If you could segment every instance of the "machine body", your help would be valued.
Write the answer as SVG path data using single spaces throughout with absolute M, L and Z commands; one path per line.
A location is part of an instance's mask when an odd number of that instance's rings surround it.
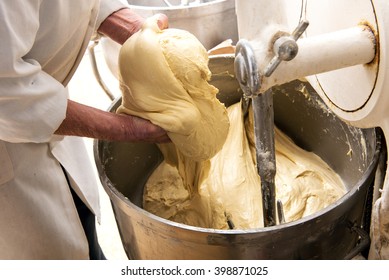
M 249 44 L 253 50 L 258 69 L 258 94 L 262 94 L 274 86 L 283 84 L 296 79 L 306 79 L 321 97 L 328 107 L 347 123 L 363 128 L 382 127 L 388 145 L 389 133 L 389 93 L 388 60 L 389 50 L 388 46 L 389 26 L 389 2 L 384 0 L 277 0 L 273 1 L 259 0 L 236 0 L 236 7 L 239 38 Z M 389 178 L 387 169 L 381 196 L 374 204 L 371 233 L 372 243 L 369 257 L 389 259 Z M 269 67 L 277 56 L 277 42 L 282 37 L 293 36 L 292 31 L 303 22 L 309 22 L 309 26 L 297 42 L 298 52 L 291 61 L 278 59 L 275 69 L 269 72 Z M 252 75 L 251 70 L 243 70 L 246 76 Z

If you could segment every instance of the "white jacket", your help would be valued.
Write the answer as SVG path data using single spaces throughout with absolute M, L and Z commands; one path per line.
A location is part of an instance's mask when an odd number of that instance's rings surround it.
M 101 6 L 98 0 L 0 0 L 0 189 L 0 259 L 89 259 L 88 244 L 68 186 L 61 165 L 66 169 L 73 189 L 93 212 L 99 217 L 99 205 L 97 185 L 82 139 L 75 137 L 61 137 L 52 135 L 65 117 L 68 92 L 66 86 L 82 58 L 91 37 L 94 33 L 95 29 L 108 15 L 124 6 L 120 1 L 102 0 Z

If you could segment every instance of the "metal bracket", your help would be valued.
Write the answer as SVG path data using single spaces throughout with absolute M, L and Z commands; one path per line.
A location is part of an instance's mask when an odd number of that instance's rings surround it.
M 282 36 L 275 41 L 273 47 L 274 56 L 264 70 L 264 76 L 268 77 L 272 74 L 282 61 L 289 61 L 293 59 L 297 55 L 298 51 L 298 46 L 296 42 L 306 29 L 310 23 L 306 20 L 302 20 L 290 36 Z

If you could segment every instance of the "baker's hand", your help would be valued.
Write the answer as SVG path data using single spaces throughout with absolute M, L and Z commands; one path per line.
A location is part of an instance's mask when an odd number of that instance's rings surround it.
M 160 127 L 153 124 L 149 121 L 135 116 L 114 113 L 105 111 L 72 101 L 73 100 L 68 100 L 68 104 L 66 112 L 66 117 L 55 132 L 56 134 L 86 137 L 103 140 L 112 141 L 139 142 L 164 143 L 171 142 L 165 130 Z
M 159 27 L 161 30 L 166 29 L 169 27 L 168 18 L 165 14 L 162 14 L 160 13 L 153 16 L 157 18 L 157 23 Z
M 109 16 L 103 21 L 98 29 L 98 32 L 108 37 L 120 44 L 123 44 L 128 38 L 139 30 L 140 30 L 145 19 L 132 10 L 128 8 L 124 8 L 113 13 Z M 157 14 L 152 17 L 157 17 L 157 22 L 160 29 L 164 29 L 168 28 L 168 19 L 166 15 L 162 14 Z
M 138 142 L 139 141 L 143 142 L 160 143 L 166 143 L 171 141 L 167 134 L 165 130 L 158 126 L 153 124 L 149 121 L 135 116 L 125 115 L 121 115 L 129 120 L 125 124 L 127 128 L 126 130 L 128 134 L 128 138 L 132 141 Z

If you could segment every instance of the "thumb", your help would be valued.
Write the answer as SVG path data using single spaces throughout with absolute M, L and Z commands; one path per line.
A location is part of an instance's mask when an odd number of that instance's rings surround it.
M 157 18 L 157 22 L 158 26 L 161 30 L 166 29 L 169 27 L 168 18 L 165 14 L 159 13 L 154 16 Z

